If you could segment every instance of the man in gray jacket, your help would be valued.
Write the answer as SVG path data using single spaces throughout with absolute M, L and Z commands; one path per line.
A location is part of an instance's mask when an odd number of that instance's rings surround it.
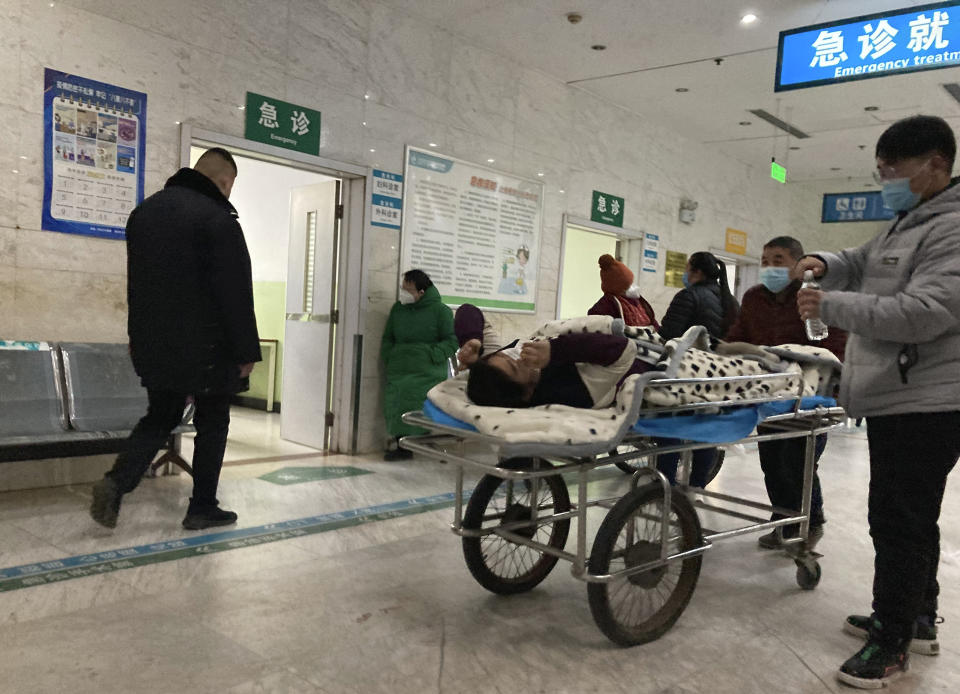
M 918 116 L 897 122 L 884 132 L 876 145 L 877 179 L 882 184 L 885 204 L 899 213 L 891 228 L 863 246 L 835 254 L 824 253 L 802 259 L 794 272 L 799 278 L 806 269 L 821 277 L 824 291 L 802 290 L 797 301 L 802 318 L 817 318 L 850 331 L 840 397 L 851 416 L 867 418 L 870 456 L 869 525 L 876 553 L 871 616 L 850 615 L 843 630 L 867 638 L 867 644 L 839 668 L 838 679 L 861 688 L 880 688 L 907 669 L 908 652 L 937 654 L 937 570 L 939 559 L 939 515 L 947 477 L 960 456 L 960 187 L 951 175 L 956 152 L 955 135 L 940 117 Z

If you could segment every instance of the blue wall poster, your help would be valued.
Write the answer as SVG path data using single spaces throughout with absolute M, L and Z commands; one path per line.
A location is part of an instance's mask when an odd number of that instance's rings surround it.
M 881 191 L 825 194 L 823 198 L 822 216 L 821 221 L 825 223 L 875 221 L 884 221 L 893 219 L 895 215 L 894 211 L 883 206 Z
M 780 33 L 775 90 L 782 91 L 960 65 L 960 1 L 932 3 L 907 9 L 895 10 L 794 29 Z
M 42 224 L 44 230 L 124 240 L 127 217 L 144 196 L 144 167 L 147 94 L 141 93 L 45 68 L 44 89 L 44 190 Z
M 401 226 L 402 205 L 403 197 L 403 175 L 374 169 L 372 173 L 373 181 L 371 208 L 371 225 L 384 228 L 399 230 Z

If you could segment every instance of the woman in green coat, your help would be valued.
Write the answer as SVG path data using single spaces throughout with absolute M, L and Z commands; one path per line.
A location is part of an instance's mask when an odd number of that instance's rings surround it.
M 424 433 L 422 429 L 404 424 L 401 419 L 403 413 L 422 408 L 428 390 L 446 378 L 448 358 L 454 356 L 458 346 L 454 328 L 452 311 L 441 301 L 440 294 L 428 276 L 422 270 L 410 270 L 404 274 L 398 301 L 392 307 L 385 329 L 381 346 L 381 358 L 385 366 L 386 382 L 384 397 L 384 411 L 388 433 L 396 438 L 406 435 Z M 386 451 L 384 459 L 389 461 L 411 458 L 413 453 L 399 448 Z

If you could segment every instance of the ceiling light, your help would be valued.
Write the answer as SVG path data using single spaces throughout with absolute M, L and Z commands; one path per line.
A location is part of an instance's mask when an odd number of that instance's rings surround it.
M 362 124 L 363 127 L 366 127 L 367 126 L 367 122 L 365 121 L 363 121 Z
M 181 121 L 177 120 L 176 122 L 175 120 L 175 125 L 180 125 L 181 123 Z
M 537 175 L 539 177 L 543 177 L 545 175 L 544 172 L 538 172 Z
M 796 146 L 792 146 L 788 149 L 792 150 L 797 151 L 795 150 L 800 150 L 800 147 Z
M 365 93 L 363 98 L 366 100 L 368 100 L 370 99 L 370 95 L 369 93 Z
M 830 167 L 830 170 L 833 171 L 840 171 L 841 169 L 841 167 Z
M 494 163 L 495 161 L 496 160 L 492 158 L 488 158 L 487 161 L 487 163 Z
M 879 110 L 879 106 L 868 106 L 864 108 L 865 111 L 870 112 L 874 112 Z
M 17 169 L 13 169 L 11 170 L 13 174 L 19 174 L 19 170 Z
M 740 120 L 739 125 L 744 126 L 748 126 L 752 124 L 752 122 L 750 121 L 741 121 Z
M 560 194 L 565 194 L 565 190 L 561 189 L 559 191 Z
M 241 111 L 245 110 L 245 106 L 244 105 L 241 105 L 237 106 L 238 110 L 242 110 Z
M 679 87 L 675 89 L 676 92 L 681 93 L 685 93 L 689 92 L 689 89 L 684 87 Z
M 20 158 L 22 160 L 26 160 L 29 158 L 25 155 L 20 155 L 19 159 Z
M 606 50 L 607 46 L 602 44 L 595 44 L 591 46 L 591 49 L 597 51 L 601 51 Z
M 429 142 L 429 146 L 434 148 L 438 146 L 437 143 L 435 143 L 431 142 L 430 144 Z
M 752 13 L 747 13 L 741 17 L 740 22 L 745 25 L 751 24 L 757 21 L 758 17 Z
M 373 148 L 369 149 L 370 154 L 371 153 L 375 153 L 376 152 L 375 148 Z

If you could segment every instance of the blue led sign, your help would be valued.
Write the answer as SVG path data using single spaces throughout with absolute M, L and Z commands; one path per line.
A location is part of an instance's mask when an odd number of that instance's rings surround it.
M 940 2 L 908 9 L 890 11 L 780 32 L 775 90 L 782 91 L 960 65 L 960 2 Z

